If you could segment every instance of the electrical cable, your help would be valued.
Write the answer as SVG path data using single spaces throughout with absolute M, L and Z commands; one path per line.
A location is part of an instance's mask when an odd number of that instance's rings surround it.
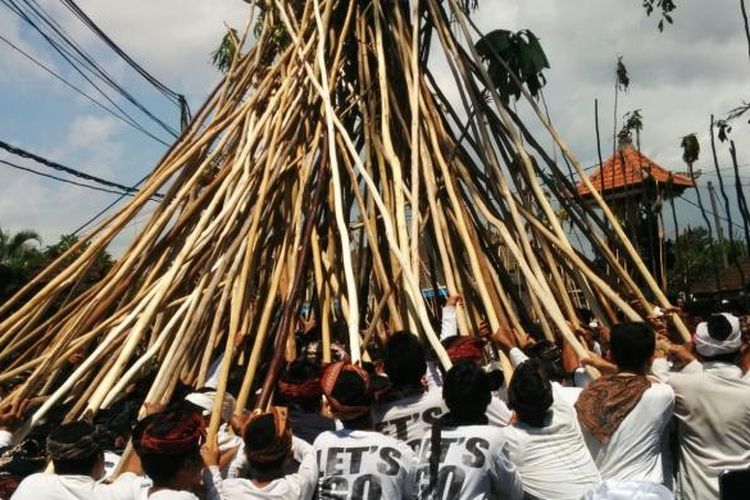
M 112 208 L 116 205 L 128 195 L 127 193 L 122 193 L 119 197 L 105 207 L 92 217 L 87 220 L 71 233 L 76 236 L 86 228 L 97 220 Z M 137 188 L 141 184 L 148 178 L 149 175 L 145 176 L 134 185 L 133 188 Z
M 0 159 L 0 163 L 12 168 L 28 172 L 33 174 L 65 183 L 71 184 L 80 187 L 112 194 L 119 194 L 122 196 L 134 196 L 134 193 L 129 192 L 125 193 L 111 189 L 103 188 L 87 184 L 81 183 L 67 179 L 31 169 L 3 159 Z
M 107 34 L 103 32 L 85 12 L 72 0 L 61 0 L 62 3 L 82 22 L 124 60 L 137 72 L 165 95 L 172 99 L 174 103 L 179 103 L 184 100 L 184 96 L 172 90 L 157 79 L 136 62 L 115 43 Z
M 684 195 L 681 195 L 677 197 L 679 198 L 696 208 L 700 208 L 700 206 L 696 203 L 684 197 Z M 717 217 L 721 220 L 728 223 L 730 221 L 724 217 L 718 214 L 716 214 L 712 211 L 710 210 L 706 210 L 707 213 L 713 215 Z M 744 227 L 736 223 L 732 222 L 732 226 L 735 226 L 741 229 Z
M 69 50 L 58 43 L 31 19 L 27 13 L 13 0 L 0 0 L 3 4 L 38 32 L 59 55 L 68 62 L 73 69 L 91 85 L 113 106 L 135 124 L 138 124 L 133 117 L 120 106 L 108 95 L 75 63 L 80 61 L 71 54 Z M 152 113 L 142 104 L 110 78 L 108 79 L 104 71 L 100 68 L 96 70 L 85 68 L 116 91 L 172 135 L 177 138 L 178 133 Z M 63 35 L 51 24 L 45 20 L 43 16 L 37 13 L 37 17 L 52 27 L 65 43 L 71 47 L 94 68 L 98 68 L 95 62 L 86 54 L 78 50 L 77 46 Z M 139 129 L 143 127 L 138 125 Z
M 28 53 L 0 34 L 0 40 L 7 44 L 11 48 L 26 58 L 31 62 L 61 82 L 72 90 L 90 101 L 95 105 L 125 123 L 129 126 L 145 134 L 162 145 L 169 146 L 169 144 L 155 136 L 136 124 L 132 123 L 112 109 L 108 107 L 73 84 L 55 72 Z
M 77 177 L 126 192 L 131 193 L 136 193 L 138 189 L 121 184 L 88 174 L 84 172 L 65 166 L 4 142 L 0 139 L 0 147 L 10 153 L 23 158 L 33 160 L 41 164 L 59 171 L 61 171 Z M 157 199 L 163 198 L 164 195 L 160 193 L 155 193 L 153 197 Z
M 59 52 L 63 50 L 69 57 L 85 67 L 95 76 L 101 80 L 130 102 L 169 133 L 176 137 L 178 135 L 175 130 L 153 114 L 141 103 L 121 86 L 81 47 L 71 37 L 35 0 L 20 0 L 26 5 L 27 11 L 23 10 L 16 0 L 2 0 L 7 5 L 15 6 L 14 12 L 34 28 L 41 35 Z M 34 15 L 51 29 L 63 43 L 72 49 L 82 60 L 77 57 L 67 49 L 56 42 L 31 19 L 29 15 Z M 73 62 L 66 57 L 69 63 L 74 66 Z

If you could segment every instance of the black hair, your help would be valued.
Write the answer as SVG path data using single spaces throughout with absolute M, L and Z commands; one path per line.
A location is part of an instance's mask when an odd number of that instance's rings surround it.
M 460 419 L 474 420 L 479 416 L 484 415 L 491 400 L 491 390 L 489 378 L 485 372 L 474 363 L 468 360 L 460 360 L 447 372 L 443 387 L 443 398 L 451 414 Z
M 154 486 L 163 486 L 168 485 L 183 468 L 189 464 L 197 464 L 202 463 L 198 448 L 185 454 L 167 456 L 159 454 L 139 454 L 140 459 L 143 471 L 153 482 Z
M 384 357 L 384 369 L 391 383 L 397 388 L 414 385 L 419 385 L 426 372 L 427 367 L 424 347 L 415 335 L 407 331 L 400 331 L 391 335 L 386 342 Z
M 275 420 L 273 414 L 266 414 L 257 419 L 247 426 L 243 437 L 246 451 L 261 450 L 268 448 L 276 439 L 276 433 Z M 254 479 L 262 481 L 268 481 L 276 479 L 284 475 L 284 467 L 288 457 L 283 457 L 278 460 L 270 462 L 261 463 L 248 460 L 250 467 L 250 476 Z
M 534 344 L 526 349 L 526 354 L 531 358 L 536 359 L 539 363 L 546 376 L 551 380 L 560 382 L 565 378 L 565 374 L 561 358 L 562 354 L 560 349 L 556 344 L 545 339 Z
M 732 326 L 728 319 L 722 314 L 713 314 L 707 318 L 707 328 L 709 336 L 718 341 L 724 341 L 732 334 Z
M 61 475 L 89 475 L 102 455 L 100 448 L 92 448 L 89 453 L 80 456 L 74 459 L 57 459 L 52 457 L 55 473 Z M 49 440 L 68 445 L 72 445 L 92 436 L 94 429 L 92 425 L 84 421 L 76 421 L 56 427 L 49 435 Z
M 587 308 L 578 308 L 577 312 L 580 319 L 585 325 L 587 325 L 596 318 L 591 310 Z
M 310 380 L 320 377 L 321 371 L 321 365 L 303 356 L 292 361 L 282 373 L 280 377 L 281 381 L 291 384 L 301 384 Z M 276 391 L 276 399 L 281 405 L 292 406 L 296 406 L 308 413 L 316 413 L 320 408 L 320 396 L 309 398 L 300 397 L 292 399 L 284 397 L 279 391 Z
M 132 422 L 136 421 L 141 402 L 132 399 L 124 398 L 114 402 L 109 408 L 99 410 L 93 421 L 97 427 L 100 438 L 102 449 L 117 452 L 122 452 L 126 443 L 129 438 L 132 431 Z
M 346 406 L 370 406 L 373 402 L 373 396 L 371 388 L 365 382 L 357 373 L 348 371 L 343 371 L 339 376 L 331 394 L 337 401 Z
M 434 491 L 437 484 L 440 458 L 442 447 L 442 428 L 446 426 L 469 425 L 486 425 L 488 421 L 485 414 L 492 397 L 491 390 L 491 384 L 489 376 L 471 360 L 458 360 L 446 374 L 443 389 L 443 398 L 449 411 L 431 426 L 431 445 L 429 461 L 430 481 L 430 491 Z
M 537 428 L 543 427 L 547 416 L 547 412 L 553 403 L 553 396 L 551 384 L 537 360 L 531 357 L 516 368 L 508 388 L 508 406 L 515 411 L 520 421 Z
M 620 370 L 639 372 L 647 368 L 655 350 L 655 334 L 649 325 L 643 322 L 626 322 L 613 325 L 610 335 L 610 354 Z
M 535 323 L 529 323 L 525 328 L 526 333 L 533 339 L 538 342 L 546 339 L 545 338 L 544 332 L 542 328 L 539 324 Z

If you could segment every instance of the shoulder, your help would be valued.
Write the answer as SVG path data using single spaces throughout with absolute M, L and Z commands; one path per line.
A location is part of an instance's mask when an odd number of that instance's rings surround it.
M 664 383 L 651 380 L 651 387 L 644 392 L 643 397 L 648 399 L 664 401 L 670 401 L 674 400 L 674 390 L 671 385 Z
M 474 425 L 462 426 L 458 428 L 454 428 L 453 432 L 457 435 L 470 437 L 477 436 L 484 437 L 488 439 L 495 439 L 504 440 L 508 427 L 498 427 L 490 424 L 488 425 Z
M 147 496 L 149 500 L 199 500 L 199 497 L 192 493 L 187 491 L 165 490 L 161 490 Z
M 313 442 L 313 448 L 318 448 L 326 446 L 330 443 L 335 441 L 339 439 L 339 437 L 335 431 L 329 431 L 331 430 L 322 432 L 317 436 Z
M 23 479 L 20 483 L 14 495 L 14 498 L 33 498 L 35 493 L 39 494 L 39 488 L 43 488 L 47 485 L 56 482 L 56 476 L 52 474 L 42 473 L 35 473 Z M 31 494 L 31 496 L 25 497 L 26 493 Z

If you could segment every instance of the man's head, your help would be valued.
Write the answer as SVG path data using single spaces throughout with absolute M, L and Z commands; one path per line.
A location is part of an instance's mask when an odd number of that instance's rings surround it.
M 97 433 L 92 425 L 84 420 L 61 425 L 50 433 L 47 439 L 47 452 L 53 463 L 55 473 L 62 475 L 82 475 L 89 476 L 96 480 L 102 479 L 104 472 L 104 460 Z
M 200 447 L 205 438 L 205 420 L 198 412 L 167 411 L 148 416 L 137 424 L 133 432 L 134 447 L 141 461 L 144 472 L 152 479 L 154 486 L 190 490 L 198 486 L 201 480 L 202 461 L 200 455 Z
M 740 320 L 738 317 L 728 313 L 711 314 L 706 321 L 697 325 L 694 339 L 696 350 L 704 359 L 725 359 L 732 362 L 742 347 L 742 337 Z
M 344 361 L 330 364 L 325 370 L 321 382 L 321 387 L 328 401 L 332 413 L 346 426 L 360 426 L 366 424 L 365 420 L 369 420 L 370 410 L 373 400 L 373 392 L 367 372 L 360 367 Z
M 244 429 L 244 449 L 250 466 L 253 479 L 268 481 L 284 476 L 284 465 L 292 449 L 292 433 L 288 423 L 286 409 L 279 407 L 273 407 L 267 412 L 256 411 L 252 414 Z
M 508 405 L 514 411 L 521 422 L 537 427 L 542 427 L 549 409 L 553 402 L 553 397 L 551 384 L 538 363 L 535 359 L 529 359 L 516 368 L 508 388 Z
M 451 414 L 462 420 L 475 420 L 484 415 L 491 399 L 491 385 L 488 375 L 473 361 L 465 359 L 457 362 L 453 365 L 446 375 L 443 387 L 443 398 Z
M 423 345 L 415 335 L 406 331 L 395 332 L 390 336 L 385 346 L 384 361 L 384 369 L 392 385 L 397 388 L 420 384 L 426 372 L 426 359 Z
M 484 343 L 481 339 L 473 336 L 453 336 L 442 342 L 451 361 L 455 363 L 462 360 L 468 360 L 473 362 L 478 365 L 481 363 L 482 359 Z
M 549 380 L 560 382 L 565 378 L 565 372 L 562 363 L 562 353 L 560 348 L 554 343 L 547 340 L 543 340 L 533 344 L 526 349 L 526 353 L 529 357 L 537 360 Z
M 209 417 L 213 409 L 214 401 L 216 397 L 216 389 L 211 387 L 203 387 L 189 394 L 185 397 L 185 401 L 190 409 L 199 412 L 205 417 Z M 226 422 L 230 421 L 235 405 L 235 399 L 229 392 L 225 392 L 224 398 L 222 402 L 222 406 L 221 415 L 222 421 Z
M 300 357 L 289 364 L 280 377 L 277 388 L 277 396 L 281 404 L 298 406 L 303 410 L 310 413 L 314 413 L 320 411 L 321 394 L 320 379 L 321 369 L 319 364 L 305 357 Z
M 645 373 L 649 371 L 655 350 L 655 334 L 648 324 L 641 322 L 623 322 L 613 326 L 610 333 L 610 352 L 613 360 L 620 370 L 635 373 Z

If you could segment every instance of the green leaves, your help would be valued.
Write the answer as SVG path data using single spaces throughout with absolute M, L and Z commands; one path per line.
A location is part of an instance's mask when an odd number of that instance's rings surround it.
M 239 43 L 239 39 L 237 30 L 231 27 L 224 36 L 219 46 L 211 55 L 213 65 L 222 72 L 226 72 L 229 68 L 235 56 Z
M 625 114 L 623 126 L 618 135 L 619 140 L 626 143 L 632 143 L 632 137 L 634 131 L 637 137 L 640 132 L 643 128 L 643 120 L 640 109 L 636 109 Z
M 618 87 L 622 90 L 627 91 L 629 88 L 630 79 L 626 67 L 622 61 L 622 56 L 618 56 L 616 67 L 616 78 Z
M 684 136 L 681 140 L 681 146 L 683 150 L 683 159 L 688 165 L 692 165 L 699 158 L 700 148 L 698 140 L 695 133 Z
M 660 11 L 661 19 L 658 24 L 658 28 L 660 32 L 663 32 L 665 20 L 668 24 L 673 24 L 672 12 L 677 8 L 674 0 L 642 0 L 642 4 L 646 11 L 646 14 L 649 16 L 656 10 Z
M 551 67 L 538 38 L 529 30 L 522 30 L 516 33 L 506 30 L 498 29 L 489 33 L 477 42 L 476 50 L 486 63 L 491 83 L 507 104 L 513 95 L 517 101 L 521 96 L 521 89 L 514 80 L 513 75 L 525 86 L 533 97 L 537 97 L 540 90 L 547 83 L 542 71 Z
M 717 137 L 722 143 L 728 140 L 728 134 L 732 132 L 732 127 L 728 120 L 723 119 L 716 122 L 715 126 L 718 130 Z

